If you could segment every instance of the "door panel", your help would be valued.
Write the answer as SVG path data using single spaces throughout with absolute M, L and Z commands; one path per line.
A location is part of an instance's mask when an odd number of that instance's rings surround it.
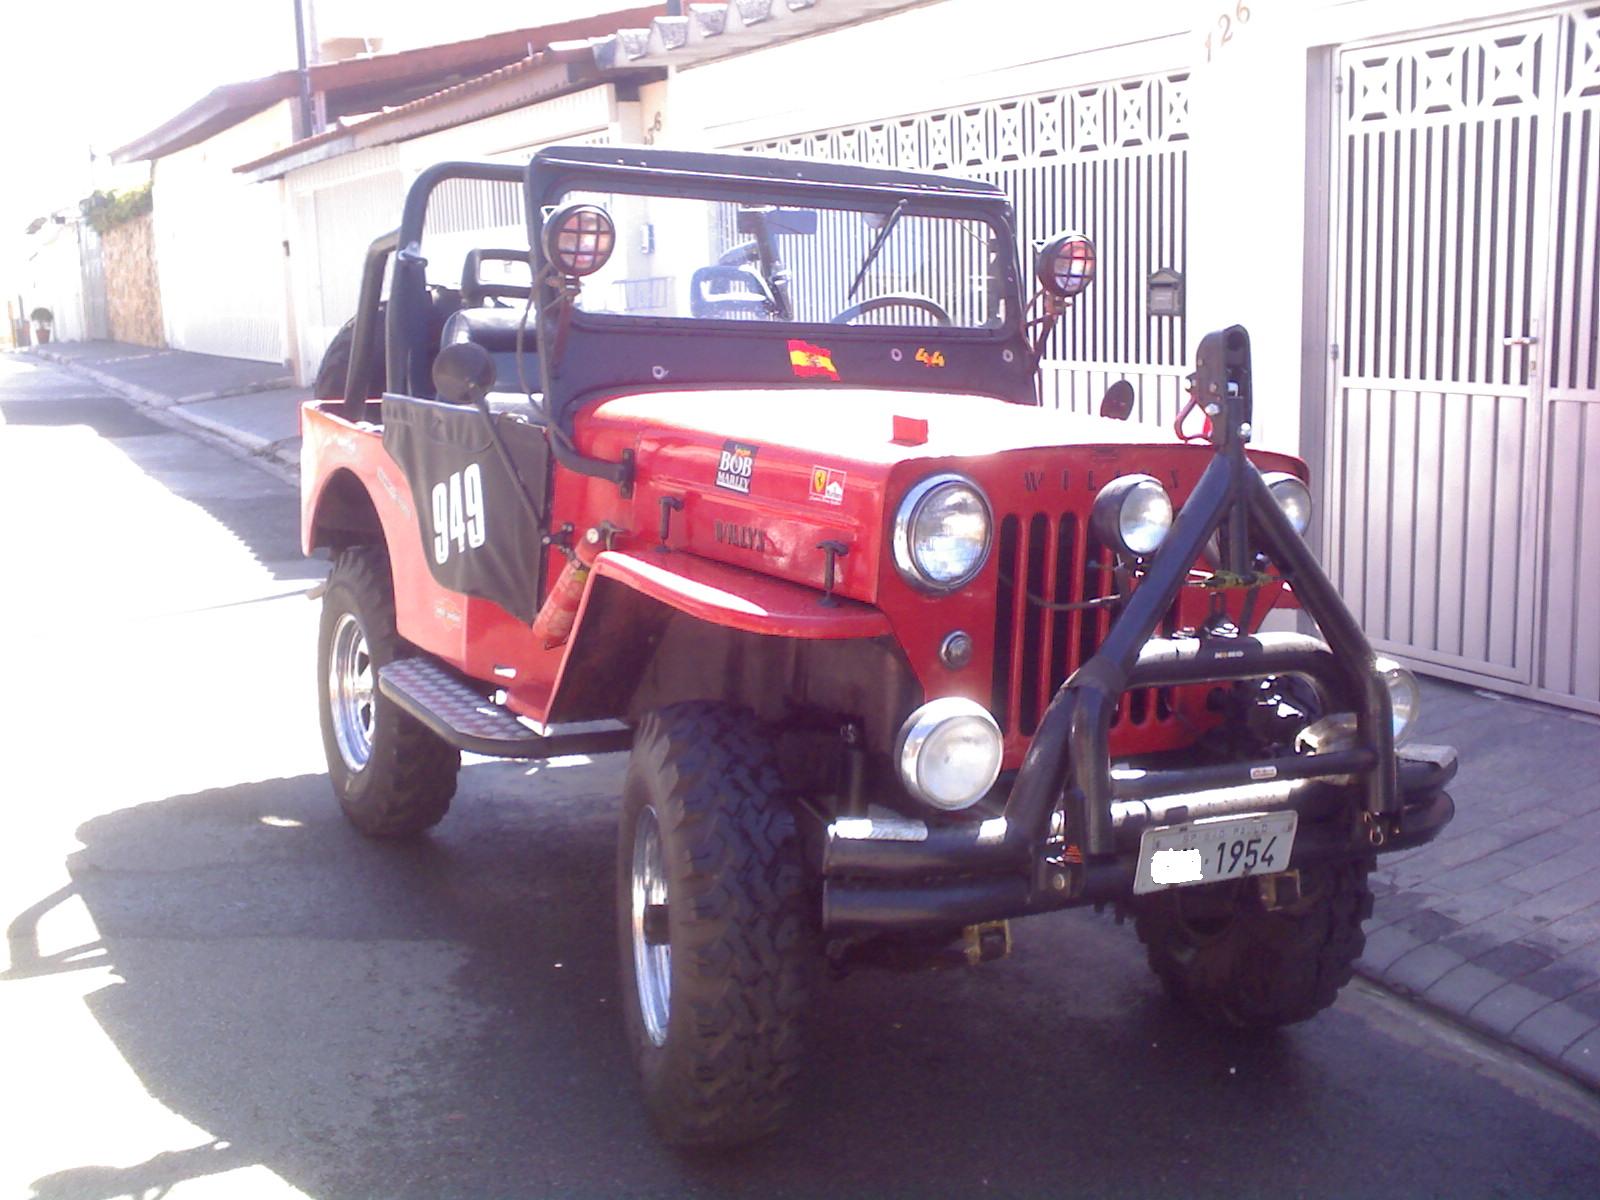
M 1564 15 L 1554 145 L 1554 238 L 1546 331 L 1544 386 L 1548 431 L 1548 458 L 1544 496 L 1544 576 L 1546 587 L 1542 608 L 1541 684 L 1545 688 L 1600 707 L 1600 326 L 1600 58 L 1600 4 Z
M 1545 283 L 1545 223 L 1536 218 L 1547 201 L 1549 108 L 1556 24 L 1543 20 L 1341 52 L 1334 321 L 1335 365 L 1330 421 L 1329 564 L 1376 644 L 1407 657 L 1522 685 L 1533 683 L 1533 629 L 1541 408 L 1528 348 L 1506 342 L 1535 336 Z

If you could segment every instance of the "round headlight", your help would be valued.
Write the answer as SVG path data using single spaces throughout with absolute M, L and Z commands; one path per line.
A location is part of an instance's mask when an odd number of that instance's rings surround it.
M 982 569 L 990 548 L 992 524 L 988 502 L 975 484 L 959 475 L 939 475 L 923 480 L 907 492 L 896 514 L 893 543 L 896 565 L 903 577 L 916 586 L 933 591 L 950 591 L 965 585 Z
M 1404 742 L 1413 732 L 1421 707 L 1420 688 L 1414 675 L 1408 670 L 1393 660 L 1380 656 L 1375 659 L 1375 666 L 1384 681 L 1389 693 L 1393 717 L 1394 742 L 1397 746 Z
M 1299 536 L 1304 537 L 1312 519 L 1312 499 L 1308 486 L 1295 475 L 1285 472 L 1273 472 L 1264 475 L 1264 479 L 1274 499 Z
M 911 713 L 900 731 L 896 756 L 902 781 L 913 796 L 944 812 L 966 809 L 989 791 L 998 776 L 1002 762 L 1003 740 L 999 727 L 989 712 L 976 702 L 960 697 L 946 697 L 929 702 Z
M 1420 689 L 1414 674 L 1394 661 L 1379 655 L 1374 661 L 1375 668 L 1382 678 L 1390 697 L 1394 743 L 1398 747 L 1412 735 L 1421 706 Z M 1354 713 L 1342 712 L 1328 715 L 1310 724 L 1297 735 L 1296 748 L 1301 753 L 1346 749 L 1354 745 L 1357 733 L 1357 719 Z
M 1154 553 L 1165 539 L 1173 522 L 1173 510 L 1170 498 L 1159 481 L 1148 475 L 1126 475 L 1113 480 L 1102 488 L 1095 500 L 1092 512 L 1094 526 L 1102 541 L 1123 554 L 1142 558 Z
M 610 258 L 615 242 L 615 229 L 613 221 L 605 210 L 594 204 L 572 204 L 550 215 L 543 226 L 542 243 L 546 257 L 562 275 L 569 277 L 583 277 L 600 270 Z

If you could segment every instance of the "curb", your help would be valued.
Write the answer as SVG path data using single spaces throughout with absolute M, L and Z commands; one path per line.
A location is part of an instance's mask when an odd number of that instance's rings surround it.
M 1490 993 L 1498 992 L 1503 1003 L 1451 1006 L 1431 997 L 1393 967 L 1378 967 L 1362 960 L 1357 963 L 1354 974 L 1390 994 L 1472 1034 L 1525 1055 L 1584 1088 L 1600 1095 L 1600 1033 L 1595 1032 L 1593 1020 L 1559 999 L 1542 998 L 1513 980 L 1501 982 Z M 1513 1010 L 1509 1020 L 1497 1021 L 1491 1018 L 1508 1008 Z M 1435 952 L 1450 953 L 1446 947 L 1433 946 Z M 1477 1014 L 1478 1007 L 1486 1007 L 1485 1014 Z M 1457 966 L 1467 965 L 1464 960 L 1458 960 Z
M 26 353 L 96 383 L 129 402 L 152 410 L 169 425 L 185 427 L 203 436 L 203 440 L 233 452 L 298 486 L 299 478 L 298 436 L 272 440 L 184 410 L 184 406 L 204 401 L 285 389 L 293 386 L 293 379 L 285 375 L 282 379 L 175 398 L 123 380 L 118 377 L 39 347 L 30 347 Z
M 294 386 L 293 376 L 286 375 L 252 383 L 174 397 L 127 381 L 118 376 L 78 361 L 71 356 L 54 353 L 42 347 L 32 347 L 31 352 L 37 357 L 83 376 L 132 401 L 156 408 L 172 408 L 199 402 L 289 388 Z

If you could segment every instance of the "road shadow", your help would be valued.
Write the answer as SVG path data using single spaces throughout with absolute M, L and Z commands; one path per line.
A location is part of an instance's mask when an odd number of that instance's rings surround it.
M 276 476 L 157 421 L 124 400 L 86 385 L 86 390 L 49 392 L 35 399 L 0 399 L 0 417 L 7 426 L 88 428 L 164 489 L 200 508 L 221 525 L 278 581 L 317 580 L 326 574 L 327 564 L 302 557 L 299 540 L 300 502 L 295 488 Z
M 1400 1042 L 1342 1006 L 1315 1022 L 1265 1039 L 1202 1030 L 1173 1010 L 1145 971 L 1131 931 L 1081 911 L 1018 926 L 1016 954 L 986 968 L 914 975 L 862 974 L 822 985 L 814 1006 L 809 1077 L 788 1129 L 772 1140 L 723 1157 L 678 1155 L 657 1145 L 639 1111 L 619 1028 L 612 917 L 615 765 L 533 771 L 511 763 L 466 767 L 456 811 L 430 836 L 409 846 L 364 842 L 338 816 L 325 777 L 308 775 L 174 797 L 97 817 L 80 826 L 67 889 L 15 916 L 10 931 L 19 972 L 112 967 L 116 978 L 87 999 L 94 1016 L 153 1097 L 218 1140 L 126 1169 L 87 1164 L 34 1181 L 36 1198 L 134 1196 L 242 1165 L 261 1164 L 315 1198 L 549 1196 L 1239 1195 L 1482 1194 L 1583 1194 L 1574 1130 L 1452 1062 Z M 102 940 L 59 955 L 26 952 L 41 916 L 72 893 L 87 904 Z

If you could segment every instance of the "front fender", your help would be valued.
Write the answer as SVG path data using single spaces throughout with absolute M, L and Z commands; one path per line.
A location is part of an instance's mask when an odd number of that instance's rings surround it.
M 800 639 L 839 639 L 879 637 L 890 633 L 890 622 L 880 610 L 859 602 L 836 597 L 826 600 L 818 590 L 678 551 L 653 554 L 601 553 L 591 571 L 594 579 L 610 578 L 699 620 L 749 633 Z
M 888 619 L 874 607 L 846 600 L 824 605 L 820 591 L 679 551 L 646 553 L 603 552 L 596 560 L 551 697 L 549 720 L 553 723 L 615 717 L 631 719 L 648 710 L 688 699 L 715 699 L 749 708 L 764 720 L 780 721 L 792 710 L 812 710 L 860 717 L 871 744 L 886 743 L 906 711 L 921 699 L 921 689 L 890 631 Z

